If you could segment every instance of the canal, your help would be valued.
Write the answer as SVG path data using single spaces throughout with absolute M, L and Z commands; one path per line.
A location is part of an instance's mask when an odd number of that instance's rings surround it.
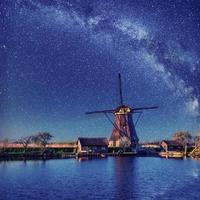
M 108 157 L 108 158 L 88 160 L 65 159 L 61 160 L 35 161 L 0 161 L 0 200 L 37 200 L 41 199 L 56 200 L 68 200 L 77 199 L 75 200 L 106 199 L 121 200 L 138 199 L 146 200 L 153 199 L 164 199 L 168 200 L 173 199 L 180 200 L 187 199 L 199 199 L 200 195 L 200 162 L 195 160 L 187 159 L 183 160 L 169 159 L 165 159 L 154 157 Z

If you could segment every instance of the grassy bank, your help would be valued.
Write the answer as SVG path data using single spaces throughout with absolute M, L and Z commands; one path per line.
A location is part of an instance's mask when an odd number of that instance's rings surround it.
M 0 160 L 13 160 L 32 159 L 42 159 L 61 158 L 70 157 L 74 155 L 75 155 L 75 149 L 73 148 L 33 148 L 26 148 L 28 149 L 20 148 L 1 148 L 0 151 Z

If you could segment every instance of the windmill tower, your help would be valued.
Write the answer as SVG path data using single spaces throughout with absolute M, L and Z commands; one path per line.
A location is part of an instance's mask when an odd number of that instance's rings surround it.
M 135 125 L 133 121 L 133 114 L 137 113 L 141 113 L 143 110 L 147 110 L 159 108 L 157 106 L 145 107 L 133 108 L 128 106 L 124 104 L 123 100 L 122 91 L 122 87 L 121 76 L 119 73 L 118 77 L 119 81 L 119 87 L 120 105 L 115 109 L 104 110 L 98 111 L 86 112 L 86 114 L 89 114 L 104 113 L 113 126 L 113 128 L 111 136 L 109 140 L 109 146 L 112 147 L 116 147 L 125 148 L 129 147 L 133 150 L 137 150 L 139 140 L 135 129 Z M 114 114 L 114 122 L 112 122 L 108 115 L 109 114 Z

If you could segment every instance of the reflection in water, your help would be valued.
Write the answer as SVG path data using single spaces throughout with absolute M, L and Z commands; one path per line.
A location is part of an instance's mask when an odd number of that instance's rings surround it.
M 75 159 L 79 162 L 88 161 L 90 159 L 87 157 L 79 157 Z
M 47 161 L 48 160 L 32 160 L 22 159 L 24 160 L 19 160 L 15 161 L 7 160 L 0 161 L 0 165 L 1 167 L 5 167 L 6 169 L 6 167 L 11 165 L 15 165 L 19 166 L 18 165 L 22 167 L 22 170 L 24 166 L 31 166 L 29 165 L 38 166 L 40 165 L 41 166 L 45 166 L 45 165 Z
M 78 157 L 75 159 L 79 162 L 87 161 L 96 160 L 106 159 L 106 157 L 102 158 L 103 157 L 90 157 L 84 156 L 86 157 Z
M 134 181 L 136 177 L 135 170 L 135 159 L 131 157 L 116 157 L 116 158 L 114 161 L 115 167 L 114 172 L 116 179 L 115 186 L 115 190 L 114 199 L 136 199 L 135 193 L 136 195 L 135 187 L 135 183 Z
M 8 161 L 0 161 L 0 167 L 4 169 L 5 168 L 6 170 L 6 166 Z

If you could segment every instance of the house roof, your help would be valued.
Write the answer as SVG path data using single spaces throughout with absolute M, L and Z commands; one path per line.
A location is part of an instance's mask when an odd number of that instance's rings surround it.
M 156 141 L 152 142 L 148 142 L 140 143 L 142 145 L 160 145 L 160 141 Z
M 84 146 L 107 146 L 108 144 L 108 139 L 106 138 L 90 138 L 84 137 L 80 137 L 79 136 L 78 141 L 80 141 L 81 145 Z
M 167 144 L 169 146 L 183 146 L 180 142 L 172 140 L 164 140 L 160 142 L 163 143 L 163 142 Z

